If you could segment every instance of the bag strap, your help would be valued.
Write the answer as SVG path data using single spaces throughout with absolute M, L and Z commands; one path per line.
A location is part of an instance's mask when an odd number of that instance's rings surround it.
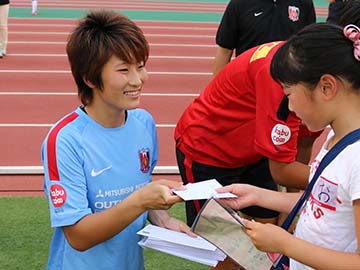
M 349 145 L 355 142 L 360 139 L 360 128 L 349 133 L 333 146 L 323 158 L 320 163 L 315 173 L 307 187 L 300 198 L 283 223 L 281 227 L 288 230 L 292 222 L 310 195 L 313 187 L 322 172 L 329 163 L 344 149 Z
M 315 173 L 310 182 L 304 191 L 302 195 L 289 214 L 286 219 L 283 223 L 281 227 L 288 230 L 294 219 L 297 215 L 300 210 L 309 197 L 311 193 L 312 189 L 322 172 L 331 161 L 344 149 L 349 145 L 352 144 L 360 139 L 360 128 L 349 133 L 345 136 L 331 148 L 323 158 L 320 163 Z M 281 266 L 282 262 L 286 259 L 282 254 L 274 263 L 272 269 L 280 269 L 276 267 L 280 267 L 282 270 Z

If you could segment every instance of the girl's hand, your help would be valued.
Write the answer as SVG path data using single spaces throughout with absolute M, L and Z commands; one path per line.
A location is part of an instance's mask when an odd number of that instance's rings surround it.
M 262 251 L 267 252 L 271 252 L 284 254 L 284 248 L 289 238 L 293 237 L 292 235 L 282 228 L 276 225 L 267 223 L 265 224 L 253 221 L 245 220 L 244 224 L 246 227 L 245 231 L 252 241 L 256 248 Z
M 227 186 L 217 189 L 216 191 L 220 193 L 226 192 L 230 192 L 238 196 L 237 198 L 233 198 L 221 199 L 222 202 L 231 208 L 234 209 L 238 210 L 246 207 L 256 205 L 258 200 L 259 193 L 261 192 L 261 189 L 257 187 L 251 185 L 243 184 L 234 184 Z

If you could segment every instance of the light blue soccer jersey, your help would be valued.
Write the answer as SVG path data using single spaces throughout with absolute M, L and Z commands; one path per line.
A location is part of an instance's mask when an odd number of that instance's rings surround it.
M 139 270 L 144 268 L 142 249 L 137 243 L 140 239 L 136 232 L 145 226 L 147 212 L 142 215 L 116 236 L 84 252 L 80 252 L 73 249 L 66 240 L 61 227 L 74 224 L 86 215 L 105 210 L 117 204 L 135 191 L 148 183 L 151 178 L 151 173 L 157 161 L 158 155 L 158 146 L 155 123 L 150 114 L 142 109 L 131 110 L 127 111 L 127 119 L 125 124 L 117 128 L 105 128 L 97 123 L 80 108 L 66 116 L 53 126 L 43 143 L 42 150 L 42 159 L 45 176 L 45 192 L 49 200 L 50 208 L 51 226 L 55 228 L 51 244 L 48 265 L 48 270 L 93 270 L 110 269 L 129 270 L 127 269 Z

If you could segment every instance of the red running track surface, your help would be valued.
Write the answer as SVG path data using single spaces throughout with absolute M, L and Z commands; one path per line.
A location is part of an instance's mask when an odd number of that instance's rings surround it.
M 65 52 L 66 40 L 68 34 L 75 24 L 75 20 L 43 19 L 21 19 L 9 18 L 9 36 L 8 55 L 1 60 L 0 71 L 0 97 L 1 101 L 0 114 L 0 166 L 41 166 L 40 151 L 41 143 L 52 124 L 65 114 L 75 109 L 79 104 L 75 86 L 70 71 Z M 141 106 L 151 112 L 158 126 L 159 142 L 159 166 L 175 166 L 175 147 L 173 139 L 174 126 L 185 107 L 195 98 L 211 78 L 212 61 L 215 54 L 214 36 L 218 25 L 214 23 L 201 23 L 137 22 L 142 28 L 150 44 L 150 57 L 147 67 L 149 74 L 149 80 L 145 86 L 141 100 Z M 0 190 L 38 190 L 42 191 L 41 176 L 16 176 L 2 175 L 0 179 Z M 13 182 L 13 187 L 9 186 Z
M 76 20 L 66 19 L 23 19 L 9 18 L 9 36 L 8 55 L 0 61 L 0 150 L 0 166 L 41 166 L 40 151 L 41 143 L 51 124 L 67 113 L 75 109 L 79 104 L 76 94 L 76 88 L 71 75 L 65 52 L 66 41 L 68 34 L 74 27 Z M 155 22 L 137 21 L 138 25 L 142 28 L 150 44 L 150 57 L 147 67 L 150 77 L 143 91 L 141 106 L 151 112 L 158 126 L 159 142 L 159 166 L 176 166 L 173 136 L 174 127 L 183 110 L 200 92 L 211 79 L 212 63 L 216 48 L 214 39 L 218 23 L 166 22 Z M 42 175 L 22 176 L 0 175 L 0 194 L 13 194 L 5 191 L 25 190 L 18 195 L 28 194 L 36 190 L 42 195 Z M 208 5 L 199 3 L 168 3 L 160 5 L 163 10 L 221 12 L 225 9 L 225 4 Z M 41 1 L 41 8 L 69 7 L 89 8 L 89 3 L 85 1 Z M 111 0 L 101 3 L 107 7 L 122 9 L 144 9 L 144 1 L 121 2 Z M 29 1 L 15 0 L 10 4 L 14 7 L 30 7 Z M 146 2 L 146 9 L 159 10 L 159 2 Z M 326 16 L 326 9 L 317 9 L 318 15 Z M 155 176 L 155 178 L 165 177 L 178 180 L 180 176 Z

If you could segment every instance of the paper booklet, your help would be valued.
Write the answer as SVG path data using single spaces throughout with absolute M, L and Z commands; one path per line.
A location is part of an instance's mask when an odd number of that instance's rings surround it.
M 150 248 L 176 256 L 210 266 L 216 266 L 219 261 L 223 261 L 225 259 L 226 255 L 215 246 L 199 236 L 197 237 L 192 237 L 184 233 L 174 231 L 153 225 L 148 225 L 137 233 L 143 236 L 142 240 L 137 243 L 144 248 Z
M 224 205 L 219 200 L 212 198 L 206 201 L 206 202 L 197 216 L 192 226 L 191 230 L 216 246 L 236 262 L 244 269 L 249 270 L 269 270 L 273 264 L 272 259 L 267 253 L 257 250 L 249 238 L 243 230 L 245 227 L 242 221 L 243 219 L 233 210 Z

